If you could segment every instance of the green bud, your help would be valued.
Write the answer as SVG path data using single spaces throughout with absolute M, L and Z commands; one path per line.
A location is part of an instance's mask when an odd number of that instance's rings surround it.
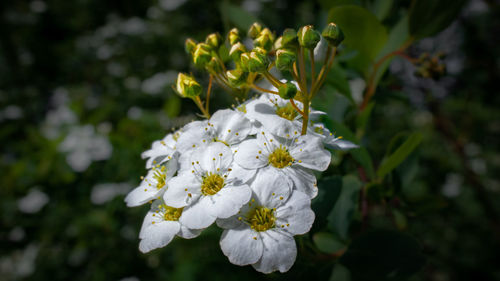
M 245 46 L 240 42 L 235 43 L 237 44 L 232 45 L 232 46 L 229 52 L 230 57 L 236 62 L 238 63 L 240 60 L 240 55 L 247 51 Z
M 196 47 L 197 43 L 193 39 L 189 38 L 185 40 L 185 50 L 188 54 L 192 54 L 194 51 Z
M 297 89 L 295 85 L 291 82 L 287 82 L 279 86 L 278 91 L 279 95 L 284 99 L 293 99 L 295 96 L 297 92 Z
M 231 45 L 237 44 L 235 43 L 241 40 L 240 39 L 239 32 L 237 28 L 234 28 L 230 30 L 228 34 L 228 40 L 230 44 Z
M 278 49 L 276 53 L 276 58 L 275 62 L 278 69 L 283 71 L 286 70 L 290 70 L 292 67 L 296 59 L 296 55 L 295 52 L 289 49 Z
M 250 72 L 262 72 L 266 70 L 269 63 L 269 59 L 268 59 L 266 51 L 262 48 L 256 47 L 255 49 L 250 52 L 245 53 L 241 54 L 241 65 L 242 69 L 247 71 Z
M 257 38 L 260 34 L 262 30 L 262 26 L 259 23 L 255 22 L 250 28 L 248 32 L 248 36 L 252 39 L 253 39 Z
M 247 66 L 249 72 L 261 72 L 266 71 L 269 63 L 269 60 L 267 56 L 267 52 L 263 49 L 256 47 L 255 49 L 250 52 L 249 58 Z
M 325 28 L 322 33 L 322 35 L 329 43 L 330 44 L 334 46 L 338 46 L 344 39 L 344 35 L 341 29 L 334 23 L 329 23 Z
M 320 41 L 321 37 L 320 33 L 318 31 L 314 30 L 312 25 L 308 25 L 300 28 L 297 34 L 299 43 L 302 46 L 309 49 L 314 49 L 317 44 Z
M 218 33 L 211 33 L 213 34 L 209 34 L 206 38 L 205 43 L 212 47 L 212 48 L 217 49 L 220 45 L 222 42 L 222 38 L 220 34 Z
M 244 84 L 245 83 L 248 76 L 248 73 L 240 69 L 233 69 L 235 70 L 230 70 L 226 72 L 226 74 L 228 78 L 229 84 L 234 87 L 238 87 Z
M 183 73 L 179 73 L 178 76 L 176 83 L 176 90 L 179 95 L 186 98 L 193 98 L 200 95 L 202 91 L 202 88 L 198 82 L 191 76 Z
M 203 43 L 199 43 L 196 47 L 193 54 L 193 62 L 198 66 L 204 68 L 209 61 L 210 61 L 212 57 L 211 52 L 211 47 L 207 44 Z
M 285 47 L 283 45 L 282 43 L 282 39 L 283 39 L 281 35 L 280 37 L 278 37 L 275 41 L 274 45 L 274 49 L 277 50 Z
M 258 47 L 260 47 L 268 51 L 272 49 L 273 45 L 273 43 L 272 39 L 269 35 L 265 34 L 262 34 L 254 40 L 254 45 Z
M 206 68 L 208 70 L 211 72 L 219 73 L 223 71 L 223 66 L 222 68 L 221 62 L 220 60 L 214 57 L 212 57 L 210 61 L 207 63 Z
M 297 41 L 297 32 L 293 29 L 288 28 L 284 30 L 282 37 L 282 43 L 283 47 L 292 46 L 290 45 L 295 45 Z

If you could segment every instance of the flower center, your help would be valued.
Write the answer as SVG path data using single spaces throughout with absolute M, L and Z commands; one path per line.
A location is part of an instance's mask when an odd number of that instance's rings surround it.
M 297 112 L 289 102 L 286 106 L 281 107 L 277 107 L 276 114 L 281 117 L 291 121 L 295 119 L 298 113 Z
M 247 105 L 243 104 L 239 106 L 236 108 L 236 109 L 241 112 L 246 113 L 247 113 L 246 106 Z
M 202 194 L 206 196 L 208 195 L 212 195 L 216 194 L 219 190 L 223 188 L 224 184 L 224 179 L 222 176 L 209 172 L 211 173 L 207 173 L 203 178 L 203 181 L 201 186 L 201 190 Z
M 248 222 L 251 228 L 256 231 L 265 231 L 275 226 L 275 222 L 276 218 L 274 214 L 274 210 L 264 207 L 257 207 L 250 212 L 247 217 L 248 217 Z
M 286 148 L 281 145 L 280 146 L 280 147 L 275 149 L 269 156 L 269 163 L 273 166 L 277 168 L 283 168 L 291 165 L 292 164 L 294 159 L 292 157 Z
M 161 208 L 162 208 L 164 213 L 163 217 L 165 221 L 178 221 L 178 220 L 182 213 L 183 209 L 184 208 L 176 208 L 165 205 L 162 205 Z
M 153 177 L 157 182 L 157 186 L 156 184 L 157 189 L 160 189 L 164 187 L 166 182 L 166 170 L 167 170 L 165 166 L 163 166 L 159 169 L 155 169 L 153 176 Z

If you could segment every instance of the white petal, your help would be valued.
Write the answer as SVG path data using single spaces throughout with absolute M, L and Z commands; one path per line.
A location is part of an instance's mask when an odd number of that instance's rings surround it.
M 306 194 L 311 198 L 316 197 L 318 193 L 318 189 L 316 184 L 317 182 L 315 175 L 310 170 L 301 167 L 297 165 L 293 165 L 292 167 L 287 167 L 283 169 L 284 173 L 289 176 L 293 183 L 294 189 L 302 192 Z
M 257 139 L 251 139 L 242 142 L 239 146 L 238 150 L 235 154 L 234 158 L 236 163 L 244 168 L 251 169 L 255 169 L 266 166 L 268 164 L 267 151 L 266 147 L 262 147 Z
M 179 217 L 179 222 L 185 226 L 192 229 L 202 229 L 207 227 L 211 225 L 216 219 L 216 217 L 210 214 L 208 211 L 212 205 L 210 199 L 205 196 L 201 196 L 198 201 L 189 206 L 184 209 L 182 214 L 180 218 Z
M 292 188 L 292 183 L 289 178 L 278 169 L 271 167 L 267 167 L 259 170 L 254 180 L 251 184 L 251 188 L 255 194 L 256 199 L 258 199 L 259 203 L 269 208 L 273 208 L 278 206 L 284 203 L 288 198 Z
M 212 205 L 209 210 L 205 210 L 210 213 L 214 216 L 218 218 L 226 218 L 230 217 L 234 215 L 239 211 L 241 207 L 249 201 L 252 193 L 251 189 L 246 185 L 238 185 L 234 186 L 226 186 L 219 191 L 215 194 L 206 198 L 212 201 Z
M 330 148 L 340 150 L 347 150 L 357 148 L 360 146 L 349 141 L 336 138 L 329 138 L 327 137 L 324 141 L 325 145 Z
M 200 235 L 202 231 L 202 229 L 191 229 L 181 224 L 180 225 L 180 229 L 178 234 L 177 235 L 183 238 L 187 239 L 191 239 L 196 237 Z
M 152 224 L 148 227 L 146 227 L 144 231 L 142 240 L 140 241 L 139 248 L 141 252 L 146 253 L 154 249 L 160 248 L 166 246 L 172 240 L 175 235 L 179 232 L 180 226 L 178 222 L 170 221 L 163 221 L 163 222 Z
M 254 237 L 258 237 L 257 233 L 248 227 L 240 227 L 242 228 L 226 230 L 223 233 L 220 241 L 220 245 L 223 252 L 228 258 L 231 263 L 242 266 L 255 263 L 261 258 L 263 249 L 263 242 L 259 239 L 254 239 Z
M 212 138 L 210 134 L 213 129 L 206 123 L 209 121 L 195 121 L 190 123 L 183 128 L 183 132 L 179 138 L 176 144 L 176 149 L 182 153 L 184 152 L 203 145 L 202 139 L 207 141 Z
M 147 184 L 143 184 L 133 190 L 126 196 L 125 201 L 128 207 L 132 207 L 139 206 L 157 198 L 163 190 L 162 189 L 158 190 L 155 186 L 148 186 Z
M 256 169 L 246 169 L 242 167 L 235 162 L 233 162 L 231 166 L 232 171 L 228 174 L 227 180 L 232 182 L 234 183 L 241 184 L 246 183 L 253 178 L 256 172 Z
M 285 204 L 277 208 L 276 213 L 277 218 L 276 225 L 282 225 L 286 226 L 283 229 L 294 235 L 307 233 L 310 229 L 313 223 L 315 218 L 315 214 L 311 209 L 311 201 L 308 195 L 298 191 L 294 191 L 289 198 Z
M 152 148 L 142 153 L 141 156 L 143 159 L 148 158 L 146 165 L 146 168 L 149 169 L 155 164 L 160 164 L 165 161 L 168 160 L 168 156 L 171 156 L 174 152 L 173 148 L 168 146 L 160 141 L 156 141 L 152 143 Z
M 233 156 L 232 152 L 230 148 L 224 144 L 219 142 L 214 142 L 207 146 L 208 147 L 198 149 L 193 152 L 191 158 L 191 162 L 195 162 L 199 161 L 202 170 L 208 172 L 216 172 L 216 169 L 219 168 L 223 171 L 227 170 L 230 166 L 233 160 Z
M 195 199 L 199 197 L 201 193 L 201 185 L 194 176 L 188 173 L 183 173 L 171 179 L 168 184 L 168 188 L 164 195 L 163 194 L 163 199 L 167 205 L 172 207 L 179 208 L 184 207 L 195 201 Z
M 293 158 L 299 162 L 296 164 L 314 170 L 323 171 L 327 169 L 329 165 L 331 160 L 331 156 L 330 152 L 324 149 L 321 139 L 313 136 L 304 135 L 299 137 L 296 147 L 292 150 L 290 152 Z
M 221 110 L 214 113 L 210 119 L 210 123 L 213 123 L 216 129 L 217 138 L 225 142 L 230 145 L 238 143 L 244 140 L 248 135 L 252 128 L 251 122 L 245 117 L 243 113 L 229 109 Z
M 295 261 L 297 253 L 297 250 L 294 238 L 278 230 L 272 230 L 261 232 L 261 237 L 264 247 L 261 259 L 256 263 L 252 265 L 257 271 L 267 274 L 277 270 L 283 273 L 289 270 Z

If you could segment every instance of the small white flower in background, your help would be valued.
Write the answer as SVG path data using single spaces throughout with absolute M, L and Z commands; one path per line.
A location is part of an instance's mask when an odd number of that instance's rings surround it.
M 250 188 L 245 183 L 252 175 L 252 170 L 242 173 L 242 169 L 236 165 L 233 165 L 233 154 L 230 148 L 224 144 L 219 142 L 215 142 L 205 147 L 201 147 L 193 151 L 191 159 L 191 165 L 190 169 L 181 170 L 178 175 L 169 182 L 169 187 L 163 197 L 165 202 L 170 206 L 178 208 L 185 208 L 183 213 L 179 220 L 183 224 L 190 228 L 199 229 L 205 228 L 212 224 L 217 218 L 226 218 L 237 213 L 243 204 L 247 203 L 250 198 L 251 194 Z
M 330 152 L 324 149 L 321 139 L 317 137 L 309 135 L 301 135 L 297 132 L 293 133 L 295 137 L 287 139 L 276 137 L 269 133 L 263 132 L 257 135 L 257 139 L 250 139 L 241 143 L 235 157 L 235 162 L 244 168 L 248 169 L 273 170 L 284 175 L 293 182 L 294 188 L 308 195 L 313 199 L 317 194 L 316 178 L 311 170 L 323 171 L 326 170 L 331 160 L 331 156 Z M 256 176 L 260 178 L 260 171 Z
M 148 174 L 142 180 L 141 184 L 133 190 L 126 196 L 125 201 L 129 207 L 139 206 L 159 197 L 161 197 L 167 188 L 167 184 L 173 176 L 177 171 L 178 165 L 177 158 L 177 154 L 174 154 L 174 157 L 168 156 L 170 160 L 163 164 L 158 164 L 148 171 Z
M 153 201 L 150 211 L 147 214 L 144 220 L 139 236 L 141 240 L 139 246 L 140 251 L 144 253 L 151 251 L 151 250 L 163 247 L 170 243 L 171 241 L 176 235 L 183 238 L 189 239 L 198 236 L 201 232 L 201 230 L 195 230 L 187 228 L 179 219 L 183 212 L 183 208 L 174 208 L 167 205 L 160 199 Z
M 93 204 L 100 205 L 112 200 L 115 196 L 126 194 L 131 188 L 129 183 L 123 182 L 125 183 L 103 183 L 93 186 L 90 197 Z
M 309 231 L 314 220 L 314 213 L 310 207 L 310 200 L 307 195 L 298 191 L 291 192 L 287 185 L 282 184 L 287 181 L 285 176 L 274 173 L 270 170 L 264 172 L 252 182 L 251 187 L 253 192 L 252 199 L 232 218 L 218 220 L 216 224 L 225 229 L 220 241 L 221 249 L 231 262 L 238 265 L 251 265 L 258 271 L 265 273 L 270 273 L 277 270 L 284 272 L 288 271 L 295 261 L 297 252 L 294 235 L 303 234 Z
M 36 188 L 34 188 L 30 190 L 30 191 L 27 195 L 22 198 L 18 200 L 18 207 L 21 212 L 31 214 L 39 212 L 50 200 L 49 196 L 48 195 Z
M 62 152 L 68 153 L 66 159 L 68 164 L 77 172 L 82 172 L 86 170 L 93 161 L 106 160 L 111 156 L 112 150 L 112 146 L 108 139 L 105 136 L 96 134 L 94 126 L 90 125 L 81 126 L 73 127 L 61 144 L 60 142 L 58 149 Z

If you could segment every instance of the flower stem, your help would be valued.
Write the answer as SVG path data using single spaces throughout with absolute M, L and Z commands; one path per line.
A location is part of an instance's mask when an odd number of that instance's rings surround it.
M 289 100 L 291 101 L 290 102 L 292 106 L 292 108 L 293 106 L 295 110 L 304 117 L 304 112 L 299 109 L 295 102 L 293 98 Z
M 315 83 L 316 76 L 315 73 L 315 67 L 314 54 L 314 50 L 312 49 L 310 49 L 309 52 L 311 63 L 311 91 L 312 89 L 312 88 Z
M 196 96 L 193 100 L 203 114 L 203 116 L 207 119 L 211 118 L 210 117 L 210 115 L 207 110 L 206 111 L 201 100 L 199 96 Z
M 254 84 L 251 84 L 250 86 L 255 89 L 259 91 L 269 93 L 278 95 L 279 94 L 278 92 L 266 89 L 265 89 Z
M 206 101 L 205 109 L 208 114 L 209 110 L 210 96 L 212 87 L 213 77 L 211 74 L 209 77 L 209 82 L 207 90 Z

